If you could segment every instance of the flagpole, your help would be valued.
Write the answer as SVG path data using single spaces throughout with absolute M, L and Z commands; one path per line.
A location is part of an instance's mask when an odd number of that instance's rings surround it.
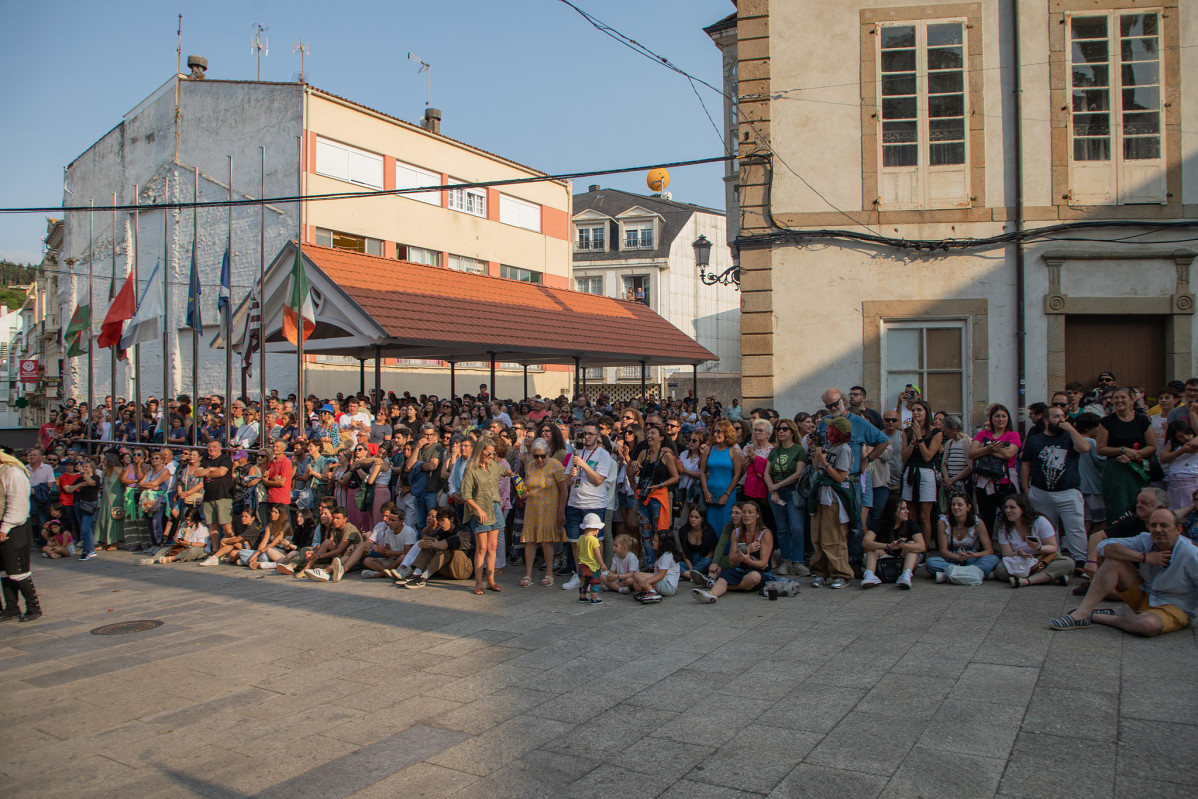
M 262 411 L 265 407 L 266 387 L 266 371 L 265 300 L 265 204 L 260 202 L 260 266 L 259 286 L 258 290 L 260 306 L 259 331 L 259 369 L 260 403 L 259 413 L 260 431 L 263 420 Z M 265 197 L 265 147 L 260 145 L 260 201 Z
M 113 221 L 112 270 L 112 279 L 110 287 L 110 309 L 118 290 L 116 285 L 117 279 L 117 214 L 116 210 L 117 200 L 117 192 L 113 191 Z M 117 353 L 119 342 L 110 349 L 110 378 L 111 382 L 110 395 L 111 400 L 110 421 L 113 425 L 115 430 L 116 405 Z
M 189 293 L 191 301 L 192 384 L 192 404 L 191 437 L 193 446 L 198 445 L 198 427 L 196 423 L 198 419 L 198 347 L 199 331 L 197 326 L 201 324 L 201 320 L 197 255 L 198 245 L 198 190 L 199 182 L 198 167 L 194 167 L 193 202 L 197 204 L 193 209 L 193 235 L 192 274 L 189 279 Z
M 169 224 L 171 212 L 169 208 L 164 207 L 164 243 L 163 276 L 163 393 L 160 403 L 162 443 L 167 444 L 170 425 L 168 411 L 170 383 L 169 321 L 170 312 L 169 279 L 170 250 L 169 243 Z M 169 186 L 169 172 L 164 180 L 164 203 L 170 203 Z
M 225 375 L 224 440 L 227 446 L 230 436 L 230 410 L 232 401 L 230 395 L 232 376 L 232 351 L 231 338 L 232 330 L 231 326 L 232 308 L 231 300 L 232 244 L 232 207 L 233 196 L 232 181 L 233 177 L 232 166 L 232 158 L 230 154 L 227 158 L 228 170 L 228 197 L 230 204 L 228 208 L 228 219 L 226 252 L 229 264 L 229 287 L 221 289 L 229 292 L 225 300 L 225 311 L 224 315 L 225 327 Z
M 306 408 L 304 385 L 304 322 L 301 308 L 296 308 L 300 315 L 298 322 L 296 338 L 297 342 L 297 381 L 296 404 L 297 408 Z M 303 204 L 302 199 L 297 202 L 297 257 L 302 271 Z M 303 137 L 299 136 L 297 140 L 299 160 L 297 174 L 297 196 L 302 198 L 303 190 Z M 299 276 L 293 276 L 294 281 Z
M 94 210 L 89 210 L 89 241 L 88 264 L 88 281 L 87 292 L 89 312 L 89 322 L 87 331 L 88 349 L 87 353 L 88 375 L 88 416 L 93 416 L 95 411 L 94 400 L 94 385 L 93 374 L 94 370 L 92 330 L 91 325 L 91 315 L 93 314 L 92 295 L 94 248 L 93 223 Z M 91 418 L 85 422 L 89 439 L 91 430 Z M 89 200 L 89 209 L 94 209 L 94 200 Z
M 133 377 L 136 408 L 134 421 L 136 432 L 136 442 L 141 443 L 141 426 L 140 417 L 142 413 L 142 393 L 140 351 L 140 342 L 134 345 L 133 362 Z M 134 191 L 133 257 L 133 267 L 135 294 L 135 301 L 140 301 L 141 295 L 139 287 L 139 259 L 138 255 L 139 243 L 139 187 L 135 184 Z

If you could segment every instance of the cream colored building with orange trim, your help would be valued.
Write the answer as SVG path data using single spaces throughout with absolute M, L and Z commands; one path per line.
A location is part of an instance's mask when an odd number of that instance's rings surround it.
M 306 84 L 221 80 L 206 77 L 206 66 L 169 79 L 67 167 L 64 206 L 79 209 L 99 205 L 135 203 L 149 205 L 169 200 L 190 201 L 197 186 L 200 202 L 225 200 L 229 194 L 230 157 L 234 200 L 384 191 L 425 186 L 542 178 L 544 173 L 440 134 L 440 112 L 430 108 L 421 124 L 410 123 Z M 572 193 L 569 181 L 537 181 L 476 189 L 440 189 L 412 194 L 304 202 L 302 241 L 557 287 L 570 286 Z M 257 279 L 261 251 L 267 263 L 300 230 L 296 202 L 234 208 L 201 208 L 195 242 L 203 294 L 200 301 L 206 326 L 200 341 L 199 394 L 224 393 L 224 352 L 208 348 L 218 324 L 216 307 L 222 256 L 232 227 L 232 300 L 237 306 Z M 167 259 L 169 311 L 169 372 L 164 382 L 162 339 L 142 346 L 142 396 L 191 392 L 191 331 L 183 324 L 193 233 L 192 211 L 141 212 L 136 241 L 141 295 L 156 260 Z M 114 249 L 119 276 L 133 264 L 132 214 L 119 214 L 114 231 L 111 213 L 95 214 L 90 240 L 86 212 L 66 212 L 62 263 L 67 267 L 57 301 L 63 327 L 78 302 L 86 302 L 88 264 L 91 260 L 95 328 L 107 310 Z M 383 365 L 383 390 L 447 394 L 451 380 L 445 363 L 388 358 Z M 359 390 L 360 363 L 333 356 L 307 357 L 306 390 L 322 396 Z M 530 368 L 530 391 L 554 395 L 571 384 L 572 373 L 564 367 Z M 295 358 L 271 354 L 267 361 L 267 386 L 287 395 L 295 387 Z M 65 396 L 86 397 L 86 357 L 64 364 Z M 488 379 L 490 364 L 457 364 L 457 392 L 471 392 Z M 500 396 L 515 396 L 522 386 L 523 367 L 504 364 L 497 371 Z M 94 353 L 93 391 L 99 399 L 111 391 L 107 350 Z M 131 397 L 133 368 L 119 363 L 116 394 Z M 231 393 L 240 394 L 240 368 L 236 368 Z M 257 377 L 247 383 L 253 395 Z

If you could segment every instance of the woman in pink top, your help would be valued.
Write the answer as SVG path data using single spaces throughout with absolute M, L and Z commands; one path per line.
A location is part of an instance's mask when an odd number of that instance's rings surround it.
M 966 457 L 972 462 L 976 483 L 979 518 L 985 523 L 988 529 L 994 529 L 997 513 L 1005 497 L 1018 492 L 1018 465 L 1017 458 L 1021 442 L 1019 434 L 1011 428 L 1011 417 L 1007 407 L 996 403 L 989 409 L 988 422 L 975 436 L 973 444 Z M 994 465 L 999 465 L 1001 474 L 982 475 L 982 470 Z

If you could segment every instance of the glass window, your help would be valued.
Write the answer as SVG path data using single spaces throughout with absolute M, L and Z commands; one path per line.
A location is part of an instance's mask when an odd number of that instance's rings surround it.
M 486 274 L 487 269 L 485 261 L 469 257 L 450 254 L 448 261 L 448 267 L 452 270 L 478 274 Z
M 543 273 L 507 265 L 501 265 L 500 272 L 501 277 L 519 281 L 540 284 L 542 281 L 542 274 Z
M 588 276 L 586 277 L 575 277 L 575 287 L 577 292 L 599 295 L 603 294 L 603 276 Z
M 484 189 L 474 188 L 458 188 L 448 190 L 448 202 L 449 208 L 478 216 L 485 217 L 487 213 L 486 208 L 486 193 Z M 454 182 L 464 182 L 455 180 Z
M 603 223 L 596 224 L 577 224 L 577 251 L 606 251 L 605 237 L 607 225 Z
M 441 266 L 441 252 L 412 245 L 396 244 L 396 259 L 403 260 L 426 265 Z
M 654 245 L 654 226 L 651 220 L 646 222 L 630 222 L 624 224 L 624 249 L 628 250 L 639 249 L 652 249 Z
M 383 189 L 383 156 L 318 137 L 316 148 L 316 173 L 376 189 Z
M 430 186 L 436 186 L 441 184 L 441 175 L 412 165 L 396 161 L 396 189 L 406 189 Z M 407 193 L 399 196 L 405 197 L 436 206 L 441 206 L 441 190 Z
M 907 384 L 918 386 L 924 399 L 930 402 L 934 409 L 961 415 L 967 406 L 966 387 L 965 322 L 958 320 L 883 322 L 883 371 L 885 383 L 883 406 L 893 408 Z

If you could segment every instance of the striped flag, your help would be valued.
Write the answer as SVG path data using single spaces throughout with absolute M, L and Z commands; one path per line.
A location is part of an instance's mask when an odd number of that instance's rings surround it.
M 221 320 L 221 325 L 227 332 L 229 328 L 231 308 L 230 301 L 231 276 L 230 259 L 230 252 L 227 248 L 223 256 L 217 305 Z
M 305 343 L 315 329 L 315 318 L 310 289 L 303 266 L 301 252 L 297 247 L 292 275 L 292 288 L 288 306 L 284 308 L 282 331 L 285 338 L 294 345 L 298 346 L 299 342 L 298 332 L 302 329 L 302 339 Z
M 161 261 L 159 261 L 155 266 L 139 299 L 136 312 L 130 320 L 120 341 L 120 349 L 126 350 L 137 344 L 148 342 L 157 338 L 159 319 L 163 318 L 163 300 L 160 282 Z
M 243 367 L 247 377 L 253 377 L 253 370 L 254 356 L 260 348 L 261 344 L 260 338 L 262 314 L 258 297 L 256 293 L 252 293 L 250 297 L 242 346 Z

